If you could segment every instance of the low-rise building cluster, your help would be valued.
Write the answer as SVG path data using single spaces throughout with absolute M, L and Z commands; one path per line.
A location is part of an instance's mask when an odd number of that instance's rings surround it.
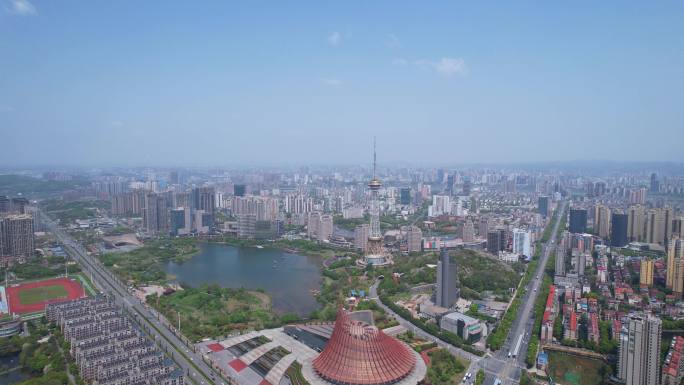
M 147 338 L 130 321 L 112 301 L 102 295 L 56 304 L 51 304 L 46 307 L 46 315 L 48 320 L 57 324 L 66 339 L 70 344 L 70 353 L 74 358 L 82 378 L 88 383 L 96 383 L 100 385 L 181 385 L 185 383 L 182 371 L 176 366 Z

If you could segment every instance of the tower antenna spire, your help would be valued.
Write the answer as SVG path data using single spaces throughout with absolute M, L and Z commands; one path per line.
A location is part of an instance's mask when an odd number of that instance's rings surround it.
M 374 135 L 373 142 L 373 179 L 377 178 L 376 177 L 376 165 L 377 167 L 376 160 L 376 138 Z

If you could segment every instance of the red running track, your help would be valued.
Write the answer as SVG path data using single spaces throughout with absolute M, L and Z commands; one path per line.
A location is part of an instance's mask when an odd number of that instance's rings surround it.
M 67 278 L 56 278 L 47 280 L 16 285 L 6 288 L 6 293 L 9 304 L 9 313 L 19 313 L 19 314 L 43 311 L 48 303 L 56 303 L 84 297 L 84 291 L 81 285 L 77 282 Z M 57 298 L 32 304 L 24 304 L 20 303 L 19 296 L 20 291 L 28 289 L 56 285 L 63 286 L 67 292 L 67 298 Z

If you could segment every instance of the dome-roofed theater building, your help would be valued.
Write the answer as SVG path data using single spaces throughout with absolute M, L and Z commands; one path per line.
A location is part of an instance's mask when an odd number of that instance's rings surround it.
M 375 326 L 361 320 L 344 310 L 340 307 L 331 337 L 321 354 L 312 361 L 313 370 L 320 380 L 337 385 L 369 385 L 416 384 L 425 377 L 426 367 L 419 355 L 403 342 L 386 334 Z

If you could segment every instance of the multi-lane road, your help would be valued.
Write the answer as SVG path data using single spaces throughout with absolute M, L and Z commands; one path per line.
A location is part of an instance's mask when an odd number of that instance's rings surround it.
M 524 296 L 516 318 L 513 323 L 503 347 L 498 352 L 489 352 L 483 357 L 472 354 L 445 342 L 434 336 L 425 332 L 401 317 L 386 306 L 379 299 L 377 293 L 378 282 L 371 286 L 370 295 L 386 312 L 394 317 L 405 328 L 412 331 L 422 338 L 435 342 L 441 347 L 448 349 L 453 354 L 467 359 L 471 362 L 468 371 L 473 374 L 472 379 L 480 368 L 486 372 L 485 385 L 494 384 L 497 378 L 501 380 L 503 385 L 514 384 L 519 382 L 522 369 L 526 367 L 525 360 L 528 346 L 534 322 L 533 317 L 534 306 L 543 278 L 544 270 L 554 246 L 562 215 L 558 215 L 554 224 L 549 241 L 543 247 L 541 258 L 534 276 L 524 288 L 519 288 L 518 294 Z M 509 357 L 509 352 L 513 351 L 517 341 L 522 336 L 518 355 Z M 564 213 L 566 202 L 561 202 L 558 209 L 558 213 Z
M 558 213 L 548 242 L 542 246 L 543 248 L 540 262 L 533 278 L 520 293 L 524 296 L 516 318 L 513 323 L 504 346 L 497 352 L 478 363 L 478 368 L 484 369 L 486 373 L 485 385 L 493 384 L 497 378 L 501 380 L 503 384 L 513 384 L 519 382 L 521 372 L 526 366 L 525 360 L 528 346 L 531 335 L 538 331 L 533 331 L 534 304 L 539 294 L 546 266 L 549 258 L 555 247 L 558 228 L 565 210 L 566 202 L 559 202 Z M 522 341 L 517 357 L 508 357 L 509 352 L 514 351 L 517 340 L 522 334 Z
M 187 384 L 204 385 L 215 384 L 227 385 L 226 381 L 220 378 L 218 374 L 203 361 L 200 355 L 194 352 L 192 345 L 188 345 L 177 335 L 174 327 L 162 316 L 135 297 L 121 281 L 95 258 L 87 253 L 80 244 L 62 230 L 52 221 L 43 215 L 47 226 L 61 242 L 70 256 L 78 263 L 100 291 L 112 297 L 117 305 L 121 306 L 131 317 L 155 342 L 185 373 Z
M 43 214 L 47 226 L 64 245 L 70 256 L 77 261 L 99 289 L 114 298 L 115 302 L 128 312 L 133 318 L 182 369 L 186 375 L 188 384 L 206 385 L 213 384 L 227 385 L 212 368 L 207 365 L 197 353 L 179 337 L 175 328 L 162 316 L 135 297 L 121 281 L 95 258 L 87 253 L 80 244 L 62 230 Z M 395 317 L 401 325 L 423 338 L 436 342 L 439 346 L 449 350 L 452 354 L 468 359 L 471 363 L 468 370 L 474 375 L 480 368 L 486 372 L 485 385 L 493 384 L 497 378 L 501 380 L 503 385 L 519 383 L 521 371 L 525 366 L 526 353 L 533 326 L 533 308 L 542 282 L 544 270 L 555 244 L 558 227 L 562 217 L 558 214 L 548 243 L 544 244 L 541 259 L 533 278 L 524 289 L 520 288 L 519 293 L 523 295 L 522 304 L 509 332 L 504 346 L 497 352 L 488 352 L 484 357 L 480 357 L 445 342 L 419 329 L 384 305 L 379 299 L 377 293 L 378 281 L 370 288 L 370 296 L 387 312 Z M 515 357 L 509 357 L 509 352 L 513 350 L 518 339 L 522 334 L 522 340 L 519 352 Z M 561 201 L 558 212 L 564 213 L 566 203 Z

